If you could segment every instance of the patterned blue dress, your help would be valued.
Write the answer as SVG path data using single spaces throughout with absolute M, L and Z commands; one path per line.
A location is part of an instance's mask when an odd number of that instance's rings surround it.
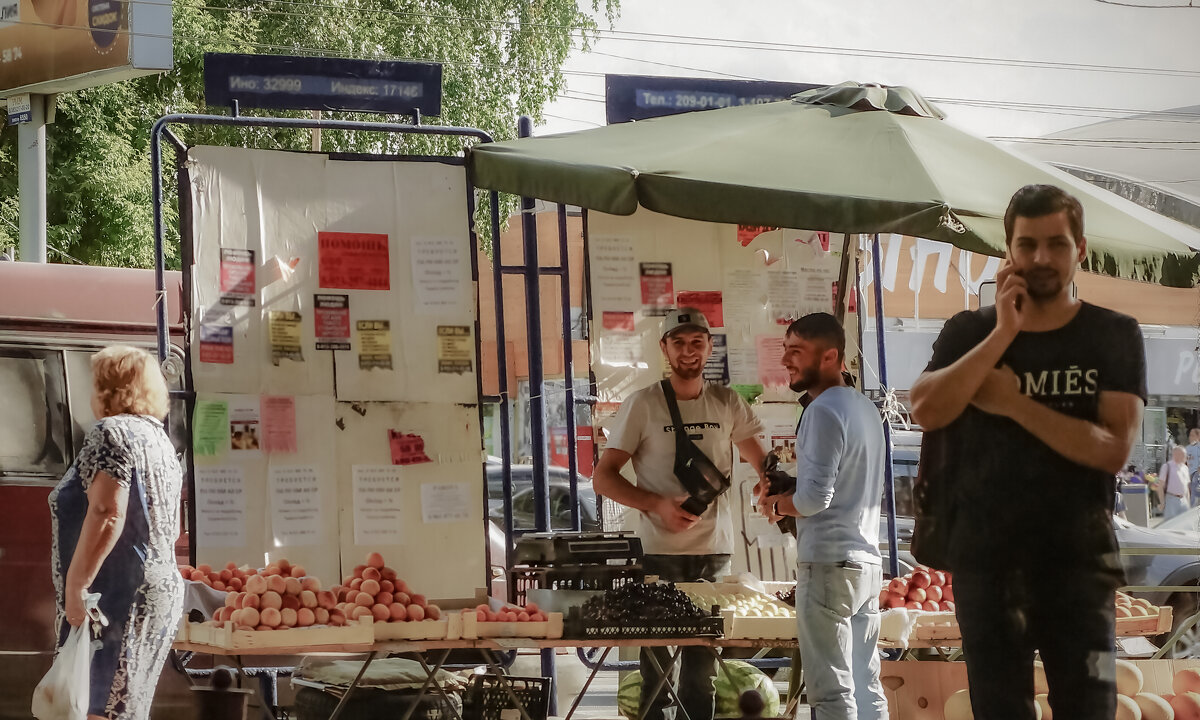
M 87 490 L 97 472 L 105 471 L 130 491 L 123 533 L 100 569 L 90 589 L 101 594 L 100 607 L 110 622 L 99 638 L 102 644 L 92 660 L 89 713 L 115 720 L 143 720 L 149 717 L 155 689 L 182 614 L 183 584 L 175 563 L 174 542 L 178 538 L 182 474 L 175 452 L 161 422 L 151 417 L 125 414 L 101 419 L 88 433 L 75 462 L 49 496 L 53 534 L 53 576 L 57 605 L 58 647 L 64 643 L 70 628 L 64 614 L 64 583 L 88 508 Z

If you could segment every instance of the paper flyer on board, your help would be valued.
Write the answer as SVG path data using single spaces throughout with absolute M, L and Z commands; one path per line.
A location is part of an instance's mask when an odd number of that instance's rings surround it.
M 439 373 L 461 374 L 472 372 L 475 350 L 470 326 L 448 326 L 438 325 L 437 330 L 437 360 Z
M 261 422 L 260 398 L 256 396 L 230 396 L 229 402 L 229 444 L 233 451 L 261 451 Z
M 453 483 L 426 483 L 421 485 L 422 520 L 426 523 L 456 522 L 470 520 L 471 494 L 471 487 L 469 483 L 457 482 Z
M 246 545 L 245 489 L 244 469 L 234 466 L 197 466 L 195 470 L 197 545 L 201 547 L 241 547 Z
M 382 546 L 403 544 L 403 466 L 381 465 L 354 465 L 352 469 L 353 487 L 353 521 L 354 543 L 361 546 Z
M 351 328 L 349 304 L 349 296 L 334 294 L 315 294 L 313 313 L 314 314 L 315 346 L 316 350 L 351 350 Z
M 295 361 L 303 361 L 302 346 L 302 317 L 299 312 L 289 311 L 268 311 L 268 331 L 273 365 L 278 365 L 281 359 L 287 359 Z
M 320 231 L 318 235 L 318 265 L 319 287 L 324 289 L 390 290 L 389 238 L 387 234 Z
M 393 366 L 392 349 L 390 335 L 390 320 L 360 320 L 355 322 L 358 336 L 359 350 L 359 369 L 364 370 L 379 368 L 391 370 Z
M 778 269 L 767 271 L 768 285 L 768 293 L 771 311 L 771 318 L 774 323 L 786 326 L 806 313 L 802 310 L 802 280 L 800 272 L 793 270 Z
M 228 325 L 199 324 L 199 359 L 201 363 L 228 364 L 234 364 L 234 344 L 233 327 Z
M 756 338 L 756 344 L 759 378 L 766 387 L 786 387 L 789 383 L 788 371 L 782 366 L 783 348 L 783 337 L 779 335 L 761 335 Z
M 758 317 L 762 312 L 767 301 L 767 288 L 766 271 L 761 268 L 729 268 L 725 270 L 723 281 L 723 314 L 728 315 L 730 319 L 726 321 L 728 328 L 740 323 L 746 323 Z
M 722 291 L 679 291 L 677 297 L 677 307 L 692 307 L 701 311 L 707 320 L 710 328 L 724 327 L 722 295 Z
M 255 250 L 220 248 L 220 304 L 230 306 L 256 306 L 255 258 Z
M 225 454 L 230 448 L 229 409 L 226 401 L 197 400 L 193 416 L 193 449 L 197 456 L 219 456 Z
M 730 384 L 730 372 L 728 360 L 727 336 L 722 333 L 711 333 L 713 349 L 703 369 L 703 379 L 709 382 L 725 385 Z
M 319 476 L 316 468 L 312 466 L 274 466 L 270 467 L 269 488 L 271 497 L 272 531 L 275 547 L 318 545 L 321 540 L 321 511 Z
M 411 269 L 413 282 L 416 313 L 422 315 L 436 315 L 440 314 L 459 315 L 472 311 L 468 304 L 470 294 L 465 291 L 464 284 L 470 276 L 464 244 L 451 238 L 434 236 L 415 236 L 411 242 Z
M 674 305 L 674 295 L 672 269 L 671 262 L 641 262 L 639 266 L 641 294 L 641 302 L 644 312 L 650 316 L 665 316 Z
M 610 331 L 601 333 L 599 340 L 599 352 L 601 364 L 616 367 L 639 367 L 639 362 L 643 364 L 642 353 L 643 339 L 640 334 L 629 332 Z
M 626 238 L 606 237 L 589 238 L 589 261 L 592 299 L 596 307 L 621 311 L 631 311 L 640 305 L 637 265 L 632 241 Z
M 261 401 L 261 411 L 263 427 L 262 436 L 262 449 L 267 452 L 276 453 L 293 453 L 297 451 L 297 438 L 295 398 L 290 396 L 262 396 Z
M 801 272 L 802 289 L 799 298 L 799 311 L 801 315 L 817 312 L 833 313 L 834 290 L 838 273 L 834 267 L 811 266 L 804 268 Z

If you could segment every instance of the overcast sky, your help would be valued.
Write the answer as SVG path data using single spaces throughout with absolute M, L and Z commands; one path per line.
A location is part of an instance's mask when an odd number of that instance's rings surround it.
M 1187 4 L 1190 0 L 1128 0 L 1151 7 L 1125 7 L 1092 0 L 743 0 L 625 0 L 613 34 L 604 33 L 590 54 L 575 53 L 566 66 L 569 90 L 547 109 L 548 119 L 536 134 L 582 129 L 604 123 L 604 73 L 729 77 L 831 84 L 847 80 L 909 86 L 937 102 L 952 123 L 982 136 L 1031 137 L 1126 114 L 1079 109 L 1084 108 L 1148 111 L 1200 104 L 1200 0 L 1194 8 L 1161 8 L 1153 5 Z M 1022 111 L 993 104 L 1028 104 Z M 986 107 L 960 102 L 983 101 Z M 937 57 L 917 59 L 911 53 Z

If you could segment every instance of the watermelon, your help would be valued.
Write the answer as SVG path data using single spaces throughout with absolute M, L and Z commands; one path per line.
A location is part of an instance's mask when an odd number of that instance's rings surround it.
M 757 668 L 745 662 L 736 660 L 725 660 L 719 670 L 715 681 L 716 699 L 715 718 L 737 718 L 742 716 L 737 706 L 741 693 L 747 690 L 757 690 L 763 698 L 764 706 L 762 717 L 777 717 L 781 708 L 779 693 L 770 677 Z M 637 720 L 640 701 L 641 675 L 639 671 L 633 671 L 625 674 L 619 685 L 617 698 L 619 713 L 629 720 Z

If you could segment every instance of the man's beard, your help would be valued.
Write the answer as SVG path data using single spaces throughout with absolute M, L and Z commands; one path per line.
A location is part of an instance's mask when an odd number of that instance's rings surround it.
M 789 388 L 795 392 L 802 393 L 806 391 L 811 387 L 816 384 L 819 378 L 818 370 L 812 367 L 801 369 L 799 378 L 789 384 Z
M 1036 271 L 1025 275 L 1027 286 L 1027 293 L 1032 301 L 1041 302 L 1055 298 L 1063 291 L 1064 285 L 1057 272 L 1050 271 Z
M 674 363 L 670 363 L 671 371 L 683 380 L 693 380 L 702 375 L 704 367 L 703 362 L 695 367 L 684 367 Z

